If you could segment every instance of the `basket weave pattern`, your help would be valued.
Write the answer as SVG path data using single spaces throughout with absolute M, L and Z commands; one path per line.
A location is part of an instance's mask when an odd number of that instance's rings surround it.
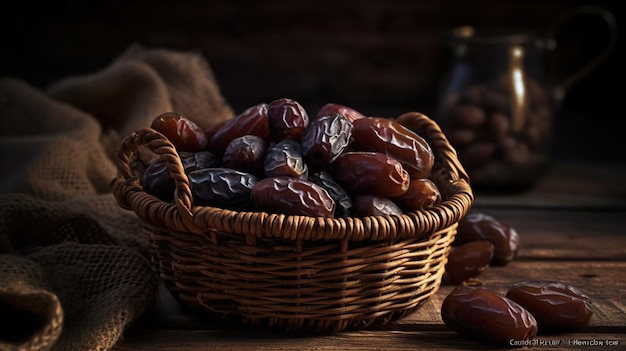
M 193 308 L 242 321 L 246 324 L 280 328 L 284 330 L 333 331 L 364 328 L 374 324 L 386 324 L 414 311 L 439 288 L 449 250 L 455 235 L 458 221 L 467 213 L 474 199 L 467 176 L 445 136 L 435 122 L 420 113 L 412 112 L 401 116 L 396 120 L 427 138 L 437 158 L 431 177 L 442 193 L 442 202 L 432 208 L 396 216 L 375 216 L 360 218 L 323 218 L 252 212 L 239 212 L 204 206 L 194 206 L 189 183 L 174 147 L 165 137 L 151 129 L 140 130 L 126 137 L 118 149 L 118 175 L 113 181 L 113 189 L 120 206 L 134 211 L 148 229 L 154 248 L 155 266 L 166 286 L 180 302 Z M 130 160 L 140 147 L 147 147 L 165 160 L 176 187 L 174 203 L 164 202 L 145 192 L 130 167 Z

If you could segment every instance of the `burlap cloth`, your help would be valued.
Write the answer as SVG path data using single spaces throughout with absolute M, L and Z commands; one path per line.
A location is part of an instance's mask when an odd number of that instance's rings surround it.
M 200 54 L 191 52 L 176 52 L 133 45 L 106 68 L 88 75 L 63 79 L 43 91 L 15 78 L 5 76 L 0 81 L 0 350 L 110 350 L 122 336 L 124 329 L 153 303 L 158 289 L 158 281 L 151 264 L 148 238 L 134 213 L 119 208 L 109 186 L 116 173 L 115 150 L 123 137 L 140 128 L 149 126 L 152 119 L 162 112 L 177 111 L 204 127 L 233 116 L 232 110 L 221 94 L 210 67 Z

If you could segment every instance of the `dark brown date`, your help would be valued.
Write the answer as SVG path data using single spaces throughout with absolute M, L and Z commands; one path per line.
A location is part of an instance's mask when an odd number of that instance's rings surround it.
M 492 242 L 494 246 L 494 255 L 491 264 L 495 266 L 505 266 L 515 258 L 519 249 L 520 242 L 520 238 L 515 229 L 506 224 L 499 221 L 493 217 L 482 213 L 470 213 L 459 221 L 456 239 L 457 243 L 461 243 L 479 240 L 488 240 Z
M 480 240 L 466 243 L 460 246 L 452 247 L 448 255 L 448 260 L 445 267 L 445 272 L 444 279 L 447 283 L 456 284 L 460 284 L 478 276 L 488 268 L 494 253 L 494 246 L 490 241 L 484 240 Z
M 300 145 L 298 142 L 289 139 L 285 139 L 269 147 L 264 163 L 264 171 L 266 177 L 273 177 L 286 176 L 304 179 L 308 179 L 308 167 L 303 158 Z
M 593 313 L 590 307 L 591 303 L 591 299 L 581 290 L 571 285 L 562 282 L 554 281 L 528 281 L 515 284 L 509 290 L 506 295 L 510 299 L 518 303 L 530 312 L 536 319 L 541 333 L 548 332 L 577 332 L 582 330 L 588 326 L 591 317 Z
M 465 336 L 507 345 L 512 340 L 519 341 L 532 339 L 536 336 L 538 328 L 536 319 L 525 309 L 515 302 L 484 288 L 459 285 L 443 301 L 441 309 L 441 317 L 445 324 L 455 331 Z
M 342 115 L 346 118 L 351 122 L 357 119 L 364 118 L 364 115 L 358 111 L 350 107 L 335 103 L 327 103 L 321 107 L 317 114 L 317 118 L 327 115 L 336 113 Z
M 190 172 L 188 176 L 194 201 L 194 204 L 236 210 L 252 210 L 251 194 L 252 190 L 258 182 L 258 178 L 254 175 L 227 168 L 208 168 Z
M 307 113 L 301 104 L 294 100 L 286 98 L 280 98 L 269 103 L 268 112 L 270 131 L 274 140 L 277 141 L 288 139 L 299 141 L 302 134 L 309 124 L 309 118 Z
M 346 217 L 350 215 L 353 204 L 352 200 L 348 193 L 332 178 L 332 176 L 325 171 L 320 171 L 310 175 L 309 180 L 325 189 L 334 201 L 336 206 L 334 216 L 337 217 Z
M 403 211 L 408 212 L 429 208 L 437 204 L 441 201 L 441 195 L 439 190 L 435 184 L 429 178 L 424 178 L 420 179 L 412 179 L 409 185 L 409 187 L 406 193 L 398 197 L 391 199 L 397 204 L 398 204 Z
M 401 124 L 386 118 L 374 117 L 367 117 L 358 119 L 352 122 L 354 127 L 352 135 L 354 144 L 363 150 L 385 153 L 393 157 L 402 163 L 403 167 L 408 171 L 411 178 L 415 179 L 426 178 L 430 173 L 434 163 L 434 155 L 428 143 L 423 138 Z
M 257 209 L 272 213 L 278 213 L 290 215 L 303 215 L 308 216 L 332 218 L 335 208 L 335 203 L 326 190 L 312 182 L 291 177 L 274 177 L 263 179 L 259 181 L 252 191 L 251 195 Z
M 366 194 L 355 196 L 353 201 L 354 205 L 353 211 L 353 215 L 362 217 L 367 216 L 392 215 L 398 215 L 402 214 L 402 210 L 390 199 L 386 197 Z
M 268 142 L 270 141 L 270 132 L 268 116 L 268 105 L 264 103 L 260 103 L 247 109 L 225 124 L 222 128 L 215 132 L 209 141 L 210 150 L 219 155 L 223 153 L 228 145 L 233 139 L 246 135 L 256 135 Z
M 174 112 L 166 112 L 156 117 L 151 124 L 151 128 L 161 133 L 180 151 L 200 151 L 206 148 L 208 142 L 203 130 L 196 124 L 192 121 Z
M 302 151 L 303 156 L 309 166 L 314 169 L 319 170 L 328 168 L 329 164 L 336 159 L 336 157 L 344 151 L 351 141 L 353 125 L 347 118 L 342 115 L 334 113 L 322 116 L 312 121 L 303 133 L 301 141 Z
M 165 161 L 162 159 L 157 159 L 149 164 L 143 173 L 140 182 L 145 191 L 163 201 L 171 201 L 173 198 L 175 187 L 174 181 L 171 177 Z
M 186 173 L 205 168 L 209 168 L 217 166 L 219 162 L 215 155 L 208 151 L 190 152 L 180 151 L 178 153 L 182 164 Z
M 233 139 L 224 152 L 222 159 L 222 166 L 253 174 L 262 177 L 264 173 L 264 165 L 267 149 L 267 145 L 264 139 L 261 137 L 253 135 L 247 135 Z
M 396 159 L 386 154 L 375 152 L 346 152 L 340 155 L 331 165 L 331 173 L 336 180 L 350 193 L 355 194 L 369 194 L 391 197 L 402 196 L 409 188 L 410 178 L 408 173 Z

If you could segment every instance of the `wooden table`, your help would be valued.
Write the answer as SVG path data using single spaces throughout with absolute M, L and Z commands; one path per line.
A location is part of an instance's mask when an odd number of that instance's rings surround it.
M 480 276 L 485 286 L 503 294 L 516 282 L 540 279 L 559 280 L 581 288 L 592 298 L 594 314 L 588 328 L 582 332 L 553 335 L 540 335 L 535 339 L 536 345 L 525 348 L 535 350 L 553 349 L 564 350 L 626 350 L 626 165 L 558 164 L 531 192 L 509 196 L 477 195 L 473 210 L 489 214 L 516 228 L 522 239 L 520 251 L 515 261 L 504 267 L 491 267 Z M 317 336 L 290 335 L 257 331 L 243 327 L 225 325 L 219 321 L 210 321 L 185 312 L 163 288 L 156 306 L 130 327 L 115 349 L 119 351 L 142 350 L 405 350 L 431 349 L 435 350 L 488 349 L 496 346 L 462 337 L 449 329 L 441 320 L 440 309 L 443 300 L 455 286 L 443 285 L 418 311 L 389 325 L 356 332 L 346 332 Z

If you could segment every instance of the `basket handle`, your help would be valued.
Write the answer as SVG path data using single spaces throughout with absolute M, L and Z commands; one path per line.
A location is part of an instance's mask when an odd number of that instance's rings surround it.
M 182 215 L 182 220 L 192 227 L 193 217 L 192 211 L 193 201 L 189 180 L 184 170 L 183 166 L 176 149 L 172 143 L 162 134 L 151 128 L 145 128 L 130 134 L 122 141 L 117 150 L 117 162 L 118 177 L 113 182 L 122 182 L 127 186 L 138 186 L 138 180 L 131 169 L 130 164 L 133 155 L 138 152 L 139 147 L 146 146 L 153 152 L 165 161 L 171 177 L 175 183 L 175 187 L 174 202 L 178 211 Z M 120 205 L 126 208 L 130 208 L 127 200 L 118 194 L 122 191 L 117 190 L 118 195 L 117 198 Z
M 439 171 L 449 173 L 449 178 L 454 182 L 463 181 L 469 184 L 469 176 L 458 159 L 456 151 L 446 137 L 441 128 L 434 120 L 419 112 L 408 112 L 399 116 L 395 121 L 414 131 L 420 135 L 425 137 L 430 141 L 433 151 L 437 153 L 435 160 L 444 166 L 438 168 Z

